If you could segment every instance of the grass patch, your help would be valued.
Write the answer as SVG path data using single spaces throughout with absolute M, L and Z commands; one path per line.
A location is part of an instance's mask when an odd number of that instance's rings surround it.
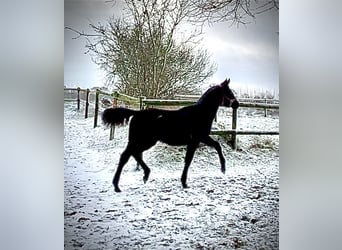
M 266 138 L 262 136 L 256 136 L 252 138 L 251 143 L 248 148 L 249 149 L 264 149 L 277 150 L 278 146 L 276 142 L 271 138 L 270 137 L 266 137 Z

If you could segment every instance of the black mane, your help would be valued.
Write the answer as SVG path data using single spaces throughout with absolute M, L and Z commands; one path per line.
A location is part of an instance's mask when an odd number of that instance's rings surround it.
M 209 102 L 211 103 L 211 102 L 215 103 L 217 101 L 221 100 L 222 98 L 223 93 L 222 88 L 220 85 L 215 85 L 207 90 L 200 98 L 197 102 L 197 104 L 201 105 L 201 104 Z

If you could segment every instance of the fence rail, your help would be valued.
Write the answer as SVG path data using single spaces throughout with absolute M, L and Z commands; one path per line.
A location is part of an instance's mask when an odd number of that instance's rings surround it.
M 200 96 L 192 96 L 188 99 L 184 99 L 191 96 L 182 95 L 180 100 L 148 99 L 144 97 L 136 98 L 118 92 L 108 93 L 98 89 L 91 91 L 89 89 L 73 88 L 64 88 L 64 91 L 70 91 L 74 92 L 77 91 L 77 99 L 63 99 L 68 102 L 72 101 L 76 101 L 78 111 L 80 108 L 80 102 L 81 100 L 80 93 L 85 93 L 85 118 L 88 118 L 89 106 L 89 94 L 91 93 L 95 94 L 95 98 L 94 129 L 97 125 L 99 110 L 99 95 L 107 96 L 112 99 L 112 106 L 117 107 L 119 102 L 127 103 L 131 105 L 135 105 L 140 110 L 156 106 L 186 106 L 195 104 Z M 232 127 L 228 130 L 212 130 L 211 134 L 225 137 L 229 136 L 232 138 L 227 142 L 230 142 L 233 149 L 237 149 L 237 135 L 279 135 L 279 131 L 263 131 L 237 130 L 237 123 L 238 113 L 237 109 L 233 109 L 232 116 Z M 246 98 L 243 98 L 239 106 L 241 108 L 259 108 L 265 110 L 265 117 L 267 114 L 267 109 L 279 109 L 279 104 L 273 103 L 267 103 L 268 99 L 249 99 L 252 100 L 264 100 L 264 103 L 246 101 Z M 110 132 L 110 141 L 114 138 L 115 125 L 112 125 Z

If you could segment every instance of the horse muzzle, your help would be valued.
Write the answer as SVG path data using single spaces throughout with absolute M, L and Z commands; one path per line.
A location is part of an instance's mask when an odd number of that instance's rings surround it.
M 230 105 L 233 109 L 237 109 L 239 107 L 239 103 L 236 99 L 232 99 L 231 101 L 230 99 Z

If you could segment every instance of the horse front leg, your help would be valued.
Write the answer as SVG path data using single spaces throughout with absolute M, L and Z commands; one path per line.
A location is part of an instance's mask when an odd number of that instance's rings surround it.
M 136 171 L 140 171 L 140 167 L 141 165 L 138 161 L 139 160 L 135 160 L 137 161 L 136 168 Z M 141 158 L 142 161 L 143 159 L 143 155 L 141 152 L 138 156 L 140 158 Z
M 187 178 L 188 170 L 194 155 L 196 149 L 199 143 L 197 142 L 195 143 L 191 143 L 187 146 L 187 150 L 185 158 L 185 164 L 181 178 L 181 181 L 183 188 L 188 188 L 187 183 Z
M 208 136 L 203 139 L 202 138 L 202 142 L 209 146 L 214 147 L 217 152 L 218 153 L 221 165 L 221 170 L 224 175 L 225 171 L 225 158 L 224 158 L 220 144 L 209 136 Z

